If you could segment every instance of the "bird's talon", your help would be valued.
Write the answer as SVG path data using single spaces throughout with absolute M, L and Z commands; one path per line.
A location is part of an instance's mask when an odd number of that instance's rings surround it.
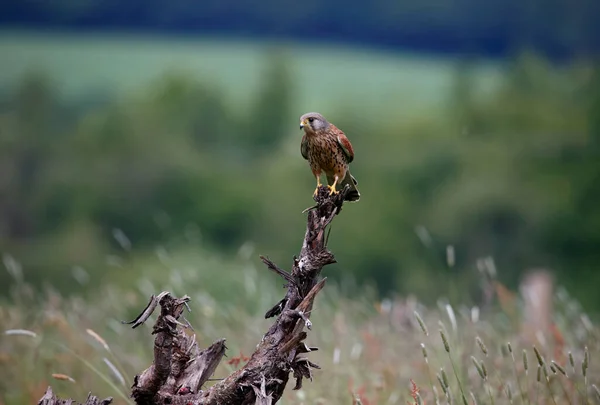
M 335 187 L 329 186 L 328 184 L 328 187 L 330 191 L 330 195 L 334 194 L 338 194 L 340 192 L 336 190 Z

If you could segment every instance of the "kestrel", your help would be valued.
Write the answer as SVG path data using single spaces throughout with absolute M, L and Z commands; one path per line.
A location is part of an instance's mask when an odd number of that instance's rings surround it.
M 301 154 L 308 161 L 313 174 L 317 181 L 317 187 L 314 192 L 315 196 L 321 184 L 320 177 L 323 171 L 326 175 L 330 194 L 339 192 L 336 187 L 343 189 L 347 183 L 351 187 L 346 196 L 345 201 L 358 201 L 360 197 L 356 179 L 350 174 L 349 165 L 354 160 L 354 152 L 350 142 L 343 132 L 334 125 L 330 123 L 319 113 L 311 112 L 300 116 L 300 127 L 305 133 L 302 138 L 301 145 Z

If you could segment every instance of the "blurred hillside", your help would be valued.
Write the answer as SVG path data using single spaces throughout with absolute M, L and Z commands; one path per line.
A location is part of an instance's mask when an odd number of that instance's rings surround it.
M 360 183 L 362 200 L 345 208 L 344 220 L 334 225 L 330 244 L 339 262 L 327 276 L 373 282 L 384 292 L 416 293 L 426 301 L 446 294 L 452 299 L 479 301 L 475 263 L 480 257 L 494 256 L 500 279 L 512 287 L 527 268 L 545 266 L 555 270 L 558 278 L 586 307 L 600 309 L 595 287 L 599 281 L 600 221 L 600 71 L 592 58 L 580 58 L 558 67 L 529 52 L 493 66 L 475 59 L 415 59 L 375 55 L 367 52 L 338 54 L 322 49 L 313 62 L 306 47 L 216 44 L 213 53 L 202 47 L 197 56 L 215 62 L 209 70 L 168 58 L 177 41 L 161 47 L 152 41 L 137 44 L 128 55 L 117 38 L 96 46 L 83 40 L 80 50 L 58 43 L 54 51 L 25 57 L 28 48 L 9 44 L 23 39 L 11 33 L 2 44 L 12 75 L 3 74 L 0 109 L 0 245 L 6 267 L 23 266 L 26 279 L 39 285 L 47 281 L 65 293 L 117 280 L 129 282 L 145 274 L 144 266 L 127 265 L 164 248 L 190 247 L 229 255 L 243 250 L 258 263 L 258 253 L 267 254 L 284 267 L 298 250 L 304 224 L 303 209 L 311 205 L 314 180 L 299 152 L 298 116 L 317 109 L 347 133 L 357 153 L 352 171 Z M 247 65 L 223 57 L 245 49 Z M 145 46 L 157 59 L 136 59 Z M 454 246 L 455 264 L 447 265 L 448 245 Z M 0 286 L 7 289 L 9 273 L 0 272 Z M 153 72 L 161 58 L 170 62 Z M 66 95 L 71 80 L 79 83 Z

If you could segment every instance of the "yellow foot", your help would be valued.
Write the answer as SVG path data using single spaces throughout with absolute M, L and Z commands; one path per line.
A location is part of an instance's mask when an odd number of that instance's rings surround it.
M 318 193 L 319 187 L 322 185 L 317 185 L 316 189 L 314 190 L 313 197 L 316 197 Z
M 327 187 L 328 187 L 330 191 L 330 195 L 334 194 L 338 194 L 340 192 L 335 189 L 335 185 L 333 186 L 328 185 Z

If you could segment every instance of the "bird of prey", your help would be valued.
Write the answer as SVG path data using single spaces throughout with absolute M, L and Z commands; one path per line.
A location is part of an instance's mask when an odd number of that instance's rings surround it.
M 351 189 L 346 195 L 345 200 L 354 202 L 359 200 L 360 194 L 357 188 L 357 180 L 350 174 L 349 165 L 354 160 L 354 153 L 351 143 L 343 132 L 334 125 L 328 122 L 321 114 L 314 112 L 304 114 L 300 118 L 300 127 L 304 132 L 301 143 L 301 155 L 308 161 L 313 174 L 317 181 L 317 187 L 314 192 L 315 196 L 321 184 L 321 173 L 325 173 L 330 194 L 337 193 L 349 183 Z

